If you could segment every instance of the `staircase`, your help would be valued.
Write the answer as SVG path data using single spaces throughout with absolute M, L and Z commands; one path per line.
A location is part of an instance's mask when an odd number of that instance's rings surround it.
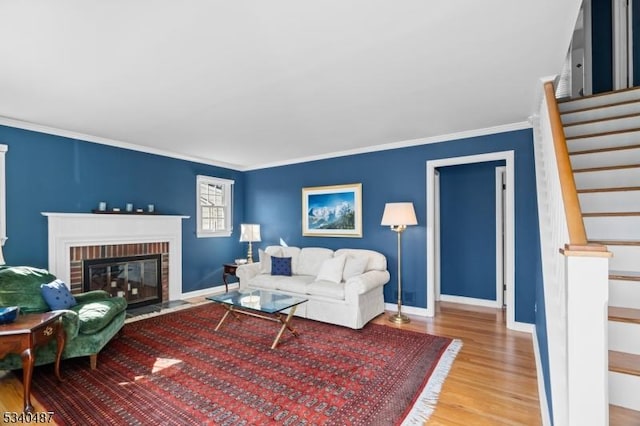
M 631 89 L 611 93 L 558 102 L 587 235 L 589 242 L 606 245 L 613 255 L 610 261 L 609 282 L 609 394 L 611 424 L 640 424 L 640 89 Z

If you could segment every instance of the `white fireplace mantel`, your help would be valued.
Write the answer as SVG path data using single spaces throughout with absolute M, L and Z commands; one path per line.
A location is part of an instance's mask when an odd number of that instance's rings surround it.
M 42 212 L 48 219 L 48 231 L 49 271 L 65 282 L 70 282 L 70 248 L 75 247 L 94 245 L 108 245 L 162 242 L 169 242 L 169 301 L 178 300 L 182 298 L 182 221 L 190 216 L 170 215 L 112 214 L 62 213 Z

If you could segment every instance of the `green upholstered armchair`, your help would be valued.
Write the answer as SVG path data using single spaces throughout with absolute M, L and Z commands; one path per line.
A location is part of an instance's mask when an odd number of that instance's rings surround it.
M 74 294 L 77 304 L 65 310 L 62 318 L 66 335 L 66 344 L 62 355 L 62 359 L 85 356 L 89 356 L 91 369 L 95 369 L 97 365 L 97 356 L 99 352 L 124 325 L 127 303 L 123 297 L 112 297 L 105 291 L 97 290 L 79 294 Z M 1 266 L 0 271 L 0 307 L 9 306 L 19 306 L 21 314 L 46 312 L 51 310 L 42 295 L 40 286 L 54 281 L 56 277 L 45 270 L 29 267 Z M 36 365 L 51 363 L 55 361 L 56 344 L 55 340 L 49 344 L 36 350 Z M 0 360 L 0 370 L 22 369 L 22 362 L 19 355 L 11 354 Z

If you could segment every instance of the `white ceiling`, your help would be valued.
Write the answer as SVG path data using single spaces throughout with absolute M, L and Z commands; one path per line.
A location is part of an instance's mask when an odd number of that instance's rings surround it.
M 513 1 L 509 0 L 458 1 L 452 0 L 189 0 L 58 0 L 0 0 L 0 122 L 27 128 L 41 128 L 52 133 L 80 136 L 89 140 L 142 149 L 236 168 L 241 170 L 349 152 L 356 152 L 442 135 L 525 122 L 533 112 L 540 78 L 560 73 L 580 6 L 580 0 Z

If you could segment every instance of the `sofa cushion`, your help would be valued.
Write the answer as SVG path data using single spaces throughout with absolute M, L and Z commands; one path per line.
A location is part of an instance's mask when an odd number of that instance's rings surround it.
M 121 297 L 115 297 L 97 301 L 82 304 L 78 304 L 70 309 L 78 313 L 79 327 L 79 333 L 84 334 L 92 334 L 101 330 L 109 324 L 111 320 L 126 309 L 127 303 L 125 299 Z
M 259 274 L 248 280 L 247 285 L 252 288 L 255 288 L 269 290 L 276 290 L 276 284 L 278 280 L 283 278 L 280 276 L 273 276 L 269 274 Z
M 304 296 L 307 292 L 307 288 L 309 284 L 313 281 L 315 277 L 306 275 L 295 275 L 291 277 L 280 277 L 280 280 L 276 282 L 276 290 L 284 291 L 293 293 L 297 293 L 301 296 Z
M 359 275 L 363 274 L 366 269 L 368 262 L 368 258 L 365 256 L 359 256 L 347 255 L 345 263 L 343 273 L 343 280 L 346 281 L 351 278 Z
M 253 288 L 267 290 L 279 290 L 300 293 L 302 296 L 306 291 L 306 285 L 314 280 L 315 276 L 298 275 L 294 275 L 290 277 L 282 276 L 275 276 L 268 274 L 260 274 L 248 280 L 248 287 Z
M 280 246 L 280 252 L 279 256 L 286 257 L 292 257 L 291 265 L 292 263 L 292 274 L 294 275 L 299 274 L 298 267 L 299 257 L 301 249 L 298 247 L 292 247 L 286 246 L 288 247 Z
M 19 306 L 21 313 L 39 313 L 49 311 L 49 307 L 42 296 L 40 286 L 53 281 L 57 278 L 46 270 L 31 267 L 21 266 L 0 266 L 0 306 Z
M 41 285 L 41 293 L 47 304 L 51 310 L 55 310 L 68 309 L 77 304 L 76 300 L 64 282 L 58 279 L 57 279 L 49 283 Z
M 325 248 L 311 247 L 306 247 L 301 249 L 298 261 L 296 274 L 317 276 L 323 262 L 328 259 L 332 258 L 334 254 L 333 250 Z
M 271 256 L 271 275 L 286 276 L 292 276 L 291 257 L 279 257 Z
M 328 281 L 336 283 L 340 283 L 342 281 L 342 277 L 345 264 L 346 256 L 338 256 L 338 257 L 327 259 L 323 262 L 321 266 L 317 276 L 316 281 Z
M 267 251 L 260 249 L 259 250 L 259 251 L 260 273 L 270 274 L 271 272 L 271 256 L 276 254 L 272 252 L 271 253 Z
M 376 270 L 384 271 L 387 270 L 387 260 L 385 256 L 380 253 L 376 251 L 365 249 L 340 249 L 335 251 L 335 256 L 345 255 L 349 256 L 350 255 L 357 257 L 367 257 L 368 261 L 365 271 Z
M 314 281 L 306 286 L 306 290 L 308 295 L 313 296 L 320 296 L 340 300 L 344 300 L 345 296 L 344 283 L 337 283 L 329 281 Z

